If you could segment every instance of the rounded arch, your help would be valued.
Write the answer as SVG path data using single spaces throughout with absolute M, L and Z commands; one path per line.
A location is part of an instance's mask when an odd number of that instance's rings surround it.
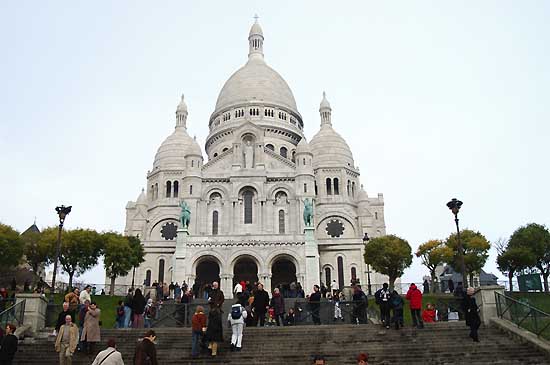
M 226 187 L 220 184 L 210 185 L 207 189 L 204 189 L 204 191 L 201 197 L 202 200 L 208 201 L 210 195 L 214 192 L 219 192 L 222 197 L 222 199 L 227 199 L 229 196 L 229 192 Z
M 179 228 L 179 217 L 178 217 L 174 215 L 163 215 L 162 217 L 157 220 L 152 220 L 156 222 L 150 227 L 149 232 L 149 238 L 153 237 L 153 232 L 158 231 L 160 238 L 160 231 L 162 227 L 162 224 L 168 222 L 166 221 L 171 221 L 176 223 L 176 227 L 177 225 Z M 158 238 L 158 237 L 154 237 L 153 240 L 159 239 Z
M 354 224 L 355 220 L 350 216 L 344 213 L 340 212 L 328 212 L 320 216 L 316 227 L 317 232 L 319 232 L 319 230 L 324 231 L 323 227 L 320 226 L 325 222 L 326 218 L 339 218 L 345 221 L 350 225 L 353 230 L 352 236 L 357 238 L 357 232 L 358 232 L 355 222 Z
M 281 182 L 276 184 L 270 188 L 267 195 L 269 199 L 275 199 L 275 197 L 276 193 L 280 191 L 284 191 L 287 195 L 289 199 L 293 199 L 295 194 L 294 193 L 294 189 L 289 185 Z
M 267 266 L 270 270 L 273 265 L 278 259 L 288 259 L 294 264 L 296 268 L 296 273 L 301 272 L 300 262 L 295 258 L 300 256 L 298 253 L 291 250 L 279 249 L 274 251 L 269 254 L 266 260 Z
M 199 284 L 201 288 L 215 281 L 219 282 L 222 270 L 220 263 L 216 259 L 215 257 L 208 255 L 204 255 L 201 259 L 197 261 L 196 266 L 193 272 L 195 273 L 195 283 Z
M 233 286 L 238 282 L 245 281 L 252 283 L 260 281 L 260 271 L 258 262 L 254 256 L 246 255 L 240 255 L 234 260 L 232 272 L 233 276 Z
M 261 194 L 263 191 L 260 185 L 254 182 L 241 182 L 235 186 L 233 191 L 236 192 L 237 198 L 241 198 L 242 194 L 242 192 L 248 188 L 255 190 L 256 193 L 259 198 L 263 197 L 263 194 Z
M 279 255 L 273 260 L 273 264 L 271 266 L 271 284 L 272 290 L 277 287 L 279 287 L 284 297 L 289 296 L 290 286 L 291 283 L 297 283 L 297 267 L 293 258 L 286 255 Z
M 220 267 L 221 272 L 223 272 L 225 261 L 224 263 L 223 256 L 218 253 L 214 251 L 206 250 L 201 250 L 194 255 L 190 260 L 193 264 L 192 265 L 192 272 L 195 273 L 198 265 L 203 261 L 208 260 L 214 260 Z
M 257 255 L 254 251 L 246 249 L 233 254 L 228 260 L 229 263 L 227 271 L 233 273 L 235 268 L 235 265 L 239 259 L 248 258 L 255 262 L 258 268 L 258 273 L 265 272 L 265 267 L 264 263 Z

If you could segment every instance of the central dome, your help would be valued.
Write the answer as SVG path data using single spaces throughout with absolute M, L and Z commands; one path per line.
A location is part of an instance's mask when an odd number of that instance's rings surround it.
M 216 112 L 237 105 L 253 101 L 283 106 L 297 112 L 296 102 L 292 92 L 286 82 L 277 72 L 267 65 L 263 59 L 259 58 L 255 58 L 249 60 L 246 64 L 234 73 L 227 81 L 223 87 L 218 97 L 215 108 Z

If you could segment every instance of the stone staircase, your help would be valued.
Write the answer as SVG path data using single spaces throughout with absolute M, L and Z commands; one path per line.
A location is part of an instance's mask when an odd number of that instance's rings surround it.
M 370 356 L 369 364 L 418 364 L 426 365 L 461 364 L 476 365 L 499 364 L 530 364 L 535 365 L 550 364 L 550 359 L 530 346 L 523 344 L 494 328 L 480 328 L 481 343 L 473 343 L 468 336 L 468 329 L 463 322 L 443 322 L 434 324 L 427 324 L 423 331 L 407 327 L 400 330 L 386 330 L 377 325 L 332 325 L 310 326 L 245 328 L 242 352 L 229 352 L 230 331 L 225 329 L 225 340 L 220 349 L 216 358 L 204 353 L 199 359 L 190 359 L 190 347 L 191 339 L 190 328 L 157 328 L 157 351 L 160 364 L 311 364 L 311 354 L 325 354 L 328 365 L 356 364 L 354 358 L 358 352 L 368 352 Z M 58 364 L 58 357 L 54 350 L 54 338 L 43 333 L 41 337 L 24 340 L 20 345 L 13 364 Z M 143 335 L 144 330 L 121 329 L 102 329 L 102 342 L 97 350 L 103 349 L 107 339 L 112 337 L 116 338 L 118 350 L 123 354 L 125 364 L 131 364 L 136 342 Z M 92 364 L 93 357 L 77 353 L 72 364 Z

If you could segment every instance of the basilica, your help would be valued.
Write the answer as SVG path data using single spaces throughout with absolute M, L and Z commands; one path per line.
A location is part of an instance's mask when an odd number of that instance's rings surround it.
M 360 182 L 360 175 L 349 146 L 336 130 L 344 121 L 333 120 L 331 107 L 324 92 L 319 107 L 320 129 L 309 141 L 304 134 L 304 123 L 289 85 L 264 59 L 264 38 L 262 29 L 257 21 L 251 27 L 248 38 L 249 50 L 247 62 L 230 76 L 219 93 L 214 110 L 209 119 L 209 132 L 204 145 L 204 154 L 199 143 L 188 134 L 188 108 L 183 96 L 175 112 L 175 128 L 159 147 L 151 170 L 147 172 L 147 184 L 137 199 L 127 203 L 125 235 L 139 236 L 146 252 L 145 261 L 136 271 L 136 282 L 150 285 L 154 282 L 204 283 L 219 280 L 223 291 L 230 297 L 234 283 L 243 280 L 263 282 L 267 290 L 294 282 L 302 283 L 307 294 L 313 284 L 325 283 L 343 287 L 355 280 L 366 285 L 367 268 L 363 256 L 363 238 L 385 235 L 383 196 L 369 197 Z M 304 222 L 305 199 L 313 202 L 313 222 Z M 180 216 L 182 201 L 190 212 L 189 227 L 182 227 Z M 371 273 L 372 284 L 381 283 L 385 277 L 376 273 Z M 116 279 L 119 286 L 131 284 L 130 275 Z

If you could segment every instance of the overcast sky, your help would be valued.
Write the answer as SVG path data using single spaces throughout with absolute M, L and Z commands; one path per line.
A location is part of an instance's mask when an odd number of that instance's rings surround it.
M 204 146 L 209 119 L 222 86 L 232 73 L 245 63 L 248 50 L 247 34 L 257 12 L 265 35 L 264 49 L 266 61 L 285 78 L 294 93 L 309 141 L 319 128 L 318 106 L 324 90 L 333 108 L 333 127 L 348 141 L 361 172 L 361 180 L 370 195 L 384 193 L 387 231 L 407 239 L 413 248 L 430 238 L 444 238 L 454 230 L 454 221 L 445 204 L 453 196 L 465 202 L 460 214 L 462 227 L 481 231 L 491 242 L 510 235 L 518 226 L 531 222 L 549 224 L 548 161 L 550 74 L 550 1 L 508 1 L 457 2 L 427 1 L 367 1 L 347 2 L 325 1 L 165 1 L 161 2 L 131 1 L 4 1 L 0 3 L 0 43 L 2 48 L 0 74 L 0 143 L 1 189 L 0 221 L 23 231 L 36 220 L 40 228 L 57 223 L 54 207 L 59 204 L 74 205 L 66 223 L 66 228 L 86 227 L 101 230 L 124 230 L 126 202 L 137 198 L 159 145 L 174 130 L 174 111 L 183 92 L 189 108 L 188 130 Z M 402 281 L 418 281 L 426 271 L 416 259 Z M 104 282 L 101 267 L 83 276 L 86 281 Z M 485 269 L 497 273 L 493 252 Z

